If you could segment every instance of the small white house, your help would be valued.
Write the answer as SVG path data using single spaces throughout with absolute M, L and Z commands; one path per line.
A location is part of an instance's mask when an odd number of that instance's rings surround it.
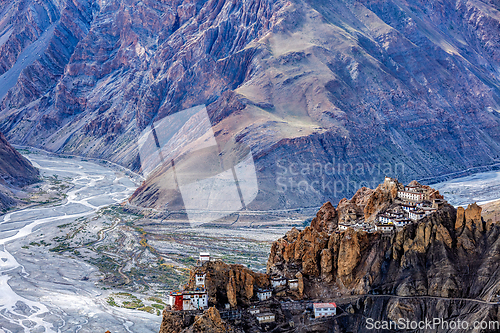
M 338 227 L 339 231 L 346 231 L 350 226 L 346 224 L 338 224 Z
M 208 305 L 208 295 L 206 291 L 205 290 L 202 290 L 198 291 L 184 291 L 183 294 L 183 310 L 197 310 L 206 308 Z
M 398 191 L 398 196 L 400 199 L 417 202 L 422 201 L 424 200 L 425 196 L 425 194 L 420 192 L 408 191 Z
M 289 289 L 292 290 L 297 290 L 298 288 L 298 279 L 291 279 L 289 280 L 288 281 Z
M 287 279 L 283 277 L 272 277 L 270 278 L 271 286 L 274 288 L 278 288 L 283 287 L 287 285 Z
M 206 274 L 201 272 L 199 272 L 195 274 L 195 285 L 198 287 L 205 287 L 205 280 Z
M 402 219 L 397 219 L 394 221 L 394 225 L 397 227 L 403 227 L 413 222 L 410 219 L 406 218 L 400 218 Z
M 377 231 L 386 232 L 390 232 L 394 231 L 395 227 L 394 224 L 376 224 L 375 226 L 375 230 Z
M 314 314 L 315 318 L 325 317 L 332 316 L 336 315 L 336 304 L 334 303 L 315 303 L 313 304 Z
M 201 252 L 199 255 L 199 260 L 201 264 L 202 262 L 202 264 L 206 262 L 210 261 L 210 254 L 207 252 Z
M 256 294 L 257 294 L 257 296 L 260 301 L 264 301 L 270 299 L 272 295 L 272 291 L 268 289 L 261 289 L 263 290 L 258 290 Z
M 275 322 L 275 314 L 270 312 L 266 312 L 268 313 L 257 314 L 256 317 L 260 325 L 261 324 L 267 323 L 271 323 Z
M 426 215 L 424 211 L 420 210 L 416 211 L 413 211 L 409 212 L 409 218 L 412 220 L 416 221 L 422 219 Z
M 250 314 L 255 315 L 260 313 L 260 309 L 258 308 L 254 308 L 256 307 L 252 308 L 251 308 L 248 310 Z
M 401 206 L 404 211 L 408 212 L 415 211 L 417 209 L 415 205 L 410 203 L 408 204 L 402 204 Z
M 381 214 L 378 216 L 378 220 L 380 224 L 384 224 L 393 223 L 395 219 L 387 214 Z

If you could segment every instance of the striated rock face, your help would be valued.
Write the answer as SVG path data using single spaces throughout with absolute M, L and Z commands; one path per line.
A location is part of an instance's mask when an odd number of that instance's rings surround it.
M 194 324 L 185 332 L 188 333 L 205 333 L 203 332 L 211 333 L 228 332 L 232 331 L 226 323 L 222 320 L 218 311 L 215 307 L 210 307 L 206 312 L 199 316 L 196 316 Z
M 477 247 L 477 243 L 482 239 L 485 231 L 485 224 L 481 216 L 482 208 L 475 203 L 472 204 L 468 205 L 467 209 L 463 210 L 463 208 L 459 207 L 460 212 L 457 216 L 457 220 L 455 224 L 455 228 L 458 235 L 458 245 L 472 253 L 482 250 Z
M 33 165 L 10 145 L 2 133 L 0 133 L 0 182 L 2 182 L 14 186 L 21 187 L 34 182 L 38 181 L 39 172 Z
M 363 212 L 365 221 L 373 221 L 376 217 L 379 212 L 387 208 L 387 207 L 397 196 L 398 186 L 402 186 L 400 184 L 391 182 L 387 180 L 375 189 L 375 191 L 367 193 L 364 197 L 367 198 L 360 205 L 364 206 Z M 361 192 L 358 191 L 357 195 Z
M 61 79 L 78 43 L 87 35 L 97 7 L 96 1 L 90 0 L 85 0 L 77 2 L 48 0 L 44 1 L 9 0 L 0 2 L 1 13 L 0 34 L 0 49 L 2 56 L 0 60 L 0 112 L 3 117 L 20 117 L 25 120 L 33 117 L 27 115 L 13 114 L 9 111 L 19 110 L 35 100 L 33 112 L 37 112 L 35 134 L 43 128 L 53 130 L 61 125 L 61 120 L 47 114 L 46 109 L 52 102 L 45 94 L 52 91 Z M 24 123 L 18 130 L 25 131 L 31 131 L 33 127 Z M 22 142 L 21 138 L 17 137 L 16 142 Z
M 347 223 L 359 220 L 370 222 L 374 221 L 378 213 L 388 208 L 397 196 L 398 187 L 403 186 L 398 182 L 394 182 L 384 181 L 384 183 L 378 185 L 375 190 L 363 187 L 358 190 L 350 200 L 345 199 L 345 198 L 340 201 L 336 209 L 338 213 L 340 223 Z
M 16 200 L 12 198 L 12 193 L 10 190 L 12 187 L 17 188 L 39 181 L 39 171 L 25 158 L 10 145 L 2 133 L 0 131 L 0 210 L 16 205 Z
M 315 229 L 320 232 L 322 231 L 331 232 L 337 228 L 338 224 L 338 215 L 336 210 L 334 206 L 329 202 L 327 202 L 321 207 L 316 216 L 311 222 L 311 227 Z
M 219 312 L 215 307 L 211 307 L 202 314 L 198 315 L 188 314 L 181 312 L 164 311 L 162 322 L 159 333 L 203 333 L 201 332 L 213 333 L 236 332 L 231 326 L 221 319 Z
M 433 318 L 444 318 L 448 323 L 459 315 L 463 322 L 471 323 L 484 321 L 487 322 L 497 322 L 500 318 L 499 306 L 492 304 L 487 304 L 479 302 L 468 302 L 461 300 L 452 299 L 422 298 L 415 297 L 407 298 L 387 297 L 365 296 L 351 303 L 348 307 L 350 315 L 344 316 L 336 322 L 339 324 L 338 332 L 352 332 L 353 328 L 357 332 L 364 333 L 373 332 L 373 328 L 371 329 L 367 328 L 366 318 L 370 318 L 376 321 L 391 321 L 398 322 L 398 320 L 407 321 L 432 321 Z M 471 329 L 459 329 L 447 330 L 446 326 L 436 325 L 435 329 L 424 329 L 423 332 L 464 332 L 471 331 Z M 495 332 L 499 330 L 493 327 L 491 329 L 477 330 L 481 332 Z
M 269 286 L 268 276 L 265 274 L 254 272 L 241 265 L 230 265 L 219 260 L 211 261 L 205 264 L 196 271 L 191 271 L 191 277 L 187 287 L 195 288 L 195 272 L 200 271 L 206 273 L 206 283 L 209 299 L 209 304 L 218 305 L 222 306 L 228 302 L 233 308 L 239 305 L 248 305 L 250 300 L 254 295 L 254 287 L 259 287 L 263 288 Z
M 491 224 L 488 231 L 481 217 L 481 208 L 474 203 L 466 209 L 459 208 L 457 212 L 452 206 L 446 205 L 435 213 L 393 234 L 367 233 L 349 228 L 346 232 L 334 232 L 329 234 L 310 227 L 288 234 L 273 244 L 268 263 L 268 273 L 291 275 L 300 272 L 304 278 L 304 296 L 312 298 L 319 297 L 329 290 L 335 290 L 341 293 L 366 295 L 371 292 L 402 296 L 425 296 L 475 298 L 488 300 L 500 290 L 500 253 L 498 249 L 500 245 L 500 225 Z
M 136 170 L 140 169 L 136 138 L 151 122 L 195 105 L 206 104 L 221 148 L 233 140 L 247 145 L 252 149 L 259 179 L 259 195 L 250 209 L 280 209 L 315 206 L 319 202 L 336 202 L 343 197 L 350 197 L 360 187 L 380 182 L 385 175 L 396 176 L 402 181 L 440 175 L 494 162 L 500 157 L 499 26 L 499 2 L 458 0 L 404 2 L 384 0 L 340 1 L 232 0 L 70 1 L 0 0 L 0 128 L 11 141 L 58 151 L 108 159 Z M 166 179 L 158 177 L 146 182 L 133 198 L 133 204 L 161 208 L 171 200 L 169 189 L 161 186 Z M 350 206 L 350 214 L 365 214 Z M 309 185 L 298 191 L 296 183 Z M 321 167 L 312 173 L 312 162 Z

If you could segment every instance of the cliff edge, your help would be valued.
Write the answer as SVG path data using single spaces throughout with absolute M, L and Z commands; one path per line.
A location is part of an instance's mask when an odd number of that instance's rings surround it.
M 0 131 L 0 210 L 16 205 L 17 202 L 12 192 L 14 190 L 33 183 L 39 180 L 39 172 L 31 163 L 12 147 Z

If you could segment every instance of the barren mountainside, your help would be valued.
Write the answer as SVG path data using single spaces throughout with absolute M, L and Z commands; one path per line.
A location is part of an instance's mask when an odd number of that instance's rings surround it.
M 380 182 L 384 175 L 397 176 L 403 181 L 441 175 L 477 166 L 496 163 L 500 157 L 500 6 L 497 1 L 455 0 L 407 2 L 403 1 L 269 0 L 69 1 L 0 0 L 0 128 L 11 141 L 55 151 L 108 159 L 137 170 L 141 167 L 136 138 L 153 121 L 193 106 L 205 103 L 223 156 L 233 141 L 249 146 L 252 151 L 259 180 L 259 196 L 248 208 L 263 209 L 306 207 L 352 195 L 359 186 L 336 188 L 332 184 L 304 193 L 290 190 L 290 183 L 324 181 L 318 174 L 291 175 L 291 163 L 360 164 L 365 168 L 359 172 L 336 173 L 328 180 L 373 181 Z M 161 184 L 169 178 L 158 174 L 145 183 L 134 197 L 133 204 L 159 208 L 173 199 Z M 289 186 L 285 191 L 277 182 Z

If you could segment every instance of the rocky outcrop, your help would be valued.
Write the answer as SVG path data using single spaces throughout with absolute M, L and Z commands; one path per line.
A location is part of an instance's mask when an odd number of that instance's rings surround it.
M 326 1 L 245 0 L 105 1 L 51 1 L 17 0 L 1 2 L 0 25 L 0 99 L 0 128 L 12 142 L 40 147 L 48 150 L 108 159 L 137 170 L 141 168 L 136 141 L 141 132 L 154 121 L 195 105 L 206 104 L 220 147 L 230 147 L 233 140 L 251 147 L 259 180 L 259 195 L 249 208 L 258 210 L 315 207 L 318 202 L 337 202 L 344 197 L 351 197 L 358 188 L 380 182 L 385 175 L 396 176 L 403 181 L 441 175 L 495 162 L 500 154 L 499 78 L 498 3 L 494 1 L 443 0 L 436 6 L 434 1 L 419 1 L 417 5 L 400 0 Z M 162 209 L 177 194 L 162 186 L 167 179 L 158 177 L 148 180 L 132 200 L 132 204 Z M 371 209 L 362 213 L 346 206 L 349 214 L 372 215 Z
M 241 265 L 227 264 L 220 260 L 215 260 L 204 264 L 202 267 L 191 271 L 191 276 L 187 286 L 190 288 L 195 288 L 195 272 L 202 272 L 206 274 L 206 283 L 209 300 L 209 304 L 221 306 L 228 303 L 234 308 L 240 305 L 248 305 L 254 294 L 254 288 L 259 287 L 264 288 L 269 286 L 269 280 L 266 274 L 254 272 L 247 268 Z
M 315 229 L 320 232 L 322 231 L 331 232 L 337 228 L 338 224 L 338 215 L 336 210 L 334 206 L 329 202 L 327 202 L 321 207 L 316 216 L 311 222 L 311 227 Z
M 273 243 L 268 263 L 268 274 L 273 274 L 277 273 L 289 278 L 293 278 L 300 269 L 303 274 L 317 276 L 321 272 L 319 264 L 321 262 L 320 251 L 328 245 L 328 234 L 325 232 L 319 232 L 315 229 L 311 227 L 306 227 L 303 231 L 299 232 L 298 230 L 294 229 L 283 238 Z M 282 264 L 290 263 L 292 267 L 282 266 Z
M 486 222 L 486 226 L 487 230 L 489 230 L 493 224 L 500 222 L 500 200 L 490 202 L 486 204 L 482 205 L 482 215 L 484 219 Z
M 411 224 L 393 234 L 368 233 L 350 228 L 344 232 L 325 233 L 309 227 L 301 231 L 293 231 L 272 245 L 268 263 L 268 273 L 275 274 L 293 275 L 299 272 L 304 276 L 304 296 L 313 298 L 318 296 L 318 290 L 336 290 L 342 293 L 367 294 L 373 292 L 402 296 L 426 295 L 440 297 L 462 297 L 489 300 L 491 295 L 496 294 L 500 285 L 500 274 L 496 271 L 500 268 L 499 245 L 500 226 L 495 224 L 487 230 L 481 216 L 481 208 L 473 203 L 466 210 L 459 208 L 457 213 L 454 207 L 447 205 L 417 223 Z
M 159 333 L 214 333 L 237 332 L 233 327 L 221 319 L 219 311 L 214 306 L 199 315 L 189 314 L 181 312 L 165 311 L 163 313 L 163 317 L 161 327 Z
M 33 165 L 10 145 L 2 133 L 0 133 L 0 182 L 17 187 L 21 187 L 38 181 L 39 172 Z
M 29 184 L 39 181 L 39 171 L 25 158 L 10 145 L 2 133 L 0 133 L 0 210 L 17 205 L 17 200 L 13 198 L 13 189 L 19 190 L 18 189 Z
M 397 190 L 403 186 L 396 180 L 391 180 L 387 179 L 381 184 L 377 186 L 375 190 L 369 188 L 363 187 L 358 190 L 350 200 L 345 198 L 340 201 L 336 209 L 329 201 L 321 207 L 316 216 L 311 222 L 311 227 L 320 232 L 324 231 L 331 234 L 337 227 L 339 223 L 349 224 L 359 220 L 370 222 L 374 221 L 378 213 L 388 208 L 397 196 Z M 432 189 L 433 196 L 440 193 Z
M 377 188 L 366 196 L 365 202 L 359 203 L 364 207 L 363 211 L 364 215 L 364 220 L 370 222 L 374 220 L 379 212 L 385 210 L 392 202 L 397 196 L 397 191 L 401 188 L 401 184 L 395 181 L 389 179 L 385 179 L 383 183 L 377 186 Z
M 455 225 L 456 232 L 458 235 L 458 245 L 467 251 L 472 253 L 477 251 L 481 251 L 481 249 L 477 247 L 477 243 L 482 239 L 485 231 L 485 224 L 481 216 L 482 208 L 475 203 L 469 205 L 465 210 L 461 207 L 458 208 L 457 219 Z
M 418 322 L 426 320 L 432 322 L 432 318 L 440 318 L 448 323 L 448 328 L 450 322 L 454 321 L 458 314 L 461 322 L 471 323 L 484 321 L 486 323 L 490 322 L 495 323 L 500 319 L 500 314 L 498 305 L 452 299 L 424 298 L 415 297 L 409 298 L 366 296 L 358 299 L 349 304 L 343 305 L 350 315 L 343 316 L 336 321 L 338 327 L 336 331 L 344 333 L 355 331 L 362 333 L 374 332 L 374 328 L 367 325 L 367 318 L 381 322 L 385 321 L 388 322 L 393 321 L 397 323 L 399 319 L 403 322 Z M 464 333 L 472 330 L 470 327 L 466 329 L 465 328 L 456 326 L 456 329 L 447 329 L 446 324 L 428 327 L 421 331 L 428 332 L 457 332 Z M 498 331 L 496 324 L 494 324 L 485 329 L 480 329 L 474 330 L 480 332 L 494 332 Z M 409 332 L 413 330 L 399 330 L 405 332 Z M 390 330 L 380 330 L 381 332 Z M 322 332 L 329 332 L 325 330 Z

